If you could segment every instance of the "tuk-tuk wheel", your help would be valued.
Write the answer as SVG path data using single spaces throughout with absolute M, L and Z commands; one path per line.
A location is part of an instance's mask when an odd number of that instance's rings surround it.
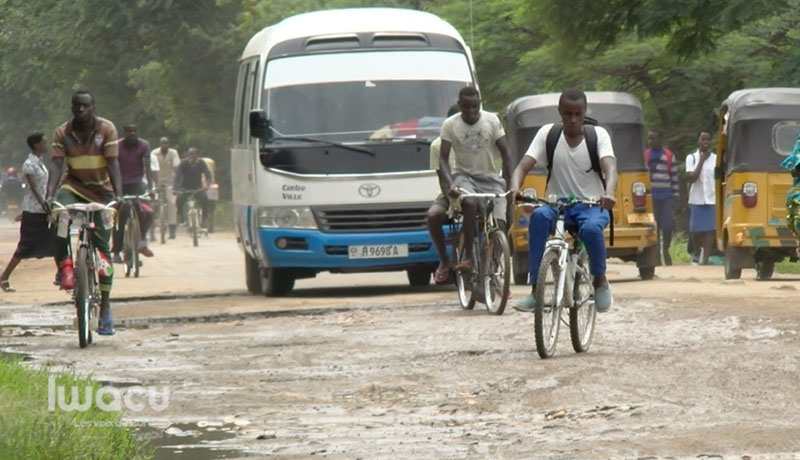
M 652 267 L 639 267 L 639 274 L 641 279 L 644 280 L 651 280 L 654 278 L 655 272 L 655 268 L 654 266 Z
M 756 263 L 757 280 L 768 280 L 772 278 L 774 271 L 775 261 L 761 261 Z
M 726 280 L 735 279 L 740 279 L 741 275 L 741 268 L 733 265 L 735 257 L 734 253 L 735 249 L 731 247 L 725 247 L 725 258 L 724 271 Z

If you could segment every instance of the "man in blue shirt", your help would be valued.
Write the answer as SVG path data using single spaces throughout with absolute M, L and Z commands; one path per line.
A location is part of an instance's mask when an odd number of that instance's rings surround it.
M 658 130 L 651 130 L 648 135 L 648 142 L 649 148 L 645 152 L 645 161 L 649 169 L 651 182 L 651 194 L 661 250 L 663 254 L 663 263 L 668 266 L 672 264 L 669 249 L 671 244 L 673 228 L 673 217 L 674 209 L 679 197 L 679 189 L 677 175 L 674 165 L 674 156 L 670 150 L 662 147 L 662 132 Z

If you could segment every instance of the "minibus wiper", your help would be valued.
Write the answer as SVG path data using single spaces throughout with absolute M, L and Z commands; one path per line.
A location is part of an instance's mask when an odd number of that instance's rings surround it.
M 309 137 L 283 136 L 281 137 L 273 137 L 273 140 L 284 140 L 288 141 L 295 140 L 306 142 L 320 143 L 331 146 L 338 147 L 344 149 L 366 154 L 374 157 L 376 153 L 367 148 L 363 147 L 353 146 L 332 141 Z
M 383 142 L 390 143 L 388 142 L 403 143 L 419 143 L 427 145 L 431 145 L 432 141 L 428 139 L 422 138 L 398 137 L 388 137 L 384 138 L 368 138 L 364 140 L 378 143 Z

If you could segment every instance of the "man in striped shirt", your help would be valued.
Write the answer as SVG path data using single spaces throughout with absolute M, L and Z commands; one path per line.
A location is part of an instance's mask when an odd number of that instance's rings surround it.
M 658 230 L 660 247 L 663 254 L 663 263 L 668 266 L 672 264 L 669 250 L 671 243 L 673 227 L 673 217 L 674 209 L 679 197 L 679 188 L 673 154 L 670 150 L 662 147 L 662 132 L 658 130 L 651 130 L 648 135 L 648 143 L 649 147 L 645 152 L 645 161 L 650 172 L 651 194 L 656 222 Z
M 53 138 L 52 170 L 48 187 L 48 200 L 53 199 L 62 204 L 94 202 L 105 203 L 122 196 L 122 182 L 118 160 L 117 131 L 112 122 L 94 115 L 94 98 L 89 92 L 79 91 L 72 94 L 71 107 L 73 118 L 56 128 Z M 113 265 L 99 274 L 99 288 L 101 292 L 101 307 L 98 334 L 111 336 L 114 332 L 110 304 L 110 293 L 113 276 Z M 111 261 L 110 244 L 111 229 L 104 227 L 100 213 L 96 214 L 93 242 L 107 266 Z M 69 257 L 69 233 L 56 238 L 56 257 L 62 272 L 62 289 L 70 289 L 72 273 L 67 273 L 66 267 L 72 267 L 72 263 L 65 263 Z M 58 189 L 65 161 L 68 169 L 63 183 Z

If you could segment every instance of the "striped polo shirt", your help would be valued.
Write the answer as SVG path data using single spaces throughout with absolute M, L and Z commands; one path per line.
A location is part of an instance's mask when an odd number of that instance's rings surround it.
M 651 186 L 651 195 L 653 199 L 660 200 L 679 197 L 679 189 L 677 173 L 674 163 L 674 156 L 670 150 L 662 148 L 657 150 L 647 149 L 645 153 L 645 159 L 650 172 Z
M 89 201 L 105 202 L 115 194 L 108 174 L 106 158 L 113 158 L 118 156 L 116 127 L 109 121 L 99 117 L 94 117 L 94 130 L 85 144 L 73 133 L 72 120 L 66 122 L 58 127 L 53 134 L 53 158 L 66 158 L 67 174 L 62 187 Z

